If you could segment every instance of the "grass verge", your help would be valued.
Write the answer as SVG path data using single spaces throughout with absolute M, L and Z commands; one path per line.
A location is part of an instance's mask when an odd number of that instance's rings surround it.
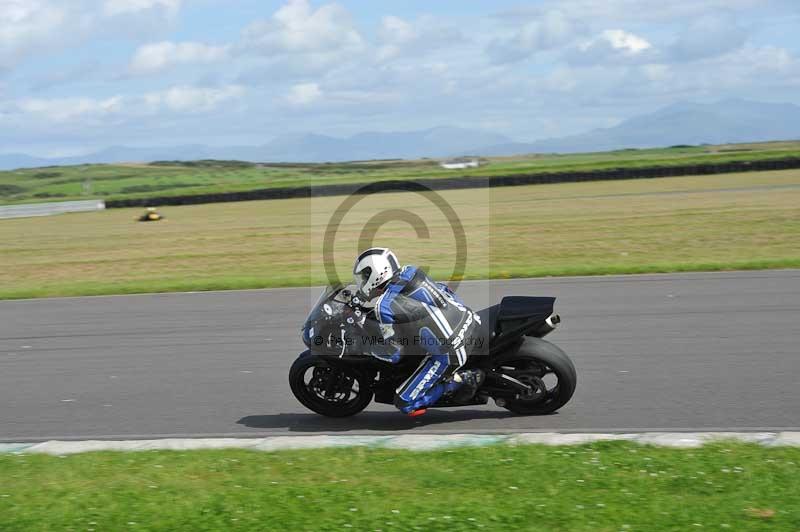
M 32 455 L 0 455 L 0 530 L 70 530 L 498 530 L 797 530 L 800 526 L 800 448 L 766 448 L 740 443 L 718 443 L 690 450 L 649 447 L 623 442 L 601 442 L 572 447 L 498 446 L 419 453 L 361 448 L 263 453 L 248 451 L 215 451 L 118 453 L 104 452 L 55 457 Z
M 374 244 L 393 246 L 403 262 L 426 266 L 437 279 L 451 278 L 457 250 L 450 224 L 433 203 L 412 193 L 382 194 L 358 203 L 343 219 L 334 240 L 325 230 L 343 197 L 279 200 L 165 208 L 166 222 L 136 223 L 137 210 L 126 209 L 38 218 L 0 220 L 0 298 L 10 298 L 299 286 L 325 283 L 325 262 L 336 265 L 339 277 L 347 280 L 352 259 L 364 245 L 364 233 L 375 232 Z M 800 267 L 800 170 L 720 175 L 444 191 L 441 196 L 459 217 L 466 237 L 466 268 L 462 277 L 468 279 Z M 406 211 L 417 216 L 429 231 L 418 234 L 420 227 L 399 216 Z M 333 257 L 322 256 L 322 242 L 335 240 Z
M 21 289 L 0 289 L 0 300 L 35 299 L 39 298 L 150 294 L 177 292 L 219 291 L 319 286 L 325 285 L 325 276 L 319 276 L 312 278 L 307 276 L 276 278 L 272 277 L 244 277 L 229 276 L 222 278 L 200 278 L 184 280 L 124 282 L 111 283 L 93 282 L 76 282 Z M 796 258 L 747 260 L 730 262 L 660 263 L 637 266 L 607 266 L 599 267 L 579 265 L 557 269 L 547 268 L 524 268 L 464 276 L 463 280 L 532 278 L 541 277 L 590 276 L 693 272 L 746 271 L 777 269 L 800 269 L 800 257 Z

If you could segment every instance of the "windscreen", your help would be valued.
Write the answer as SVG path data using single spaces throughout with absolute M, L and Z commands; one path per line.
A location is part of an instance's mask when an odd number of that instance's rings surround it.
M 365 314 L 360 310 L 350 305 L 353 292 L 352 287 L 330 286 L 325 288 L 307 318 L 302 331 L 303 341 L 312 350 L 329 354 L 361 354 L 360 345 L 361 331 L 366 320 Z

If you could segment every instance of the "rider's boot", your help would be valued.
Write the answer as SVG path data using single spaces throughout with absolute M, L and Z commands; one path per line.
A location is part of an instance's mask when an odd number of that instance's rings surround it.
M 460 370 L 454 373 L 452 380 L 458 387 L 453 394 L 453 402 L 466 402 L 472 399 L 483 382 L 485 378 L 485 372 L 480 369 L 473 369 L 469 370 Z

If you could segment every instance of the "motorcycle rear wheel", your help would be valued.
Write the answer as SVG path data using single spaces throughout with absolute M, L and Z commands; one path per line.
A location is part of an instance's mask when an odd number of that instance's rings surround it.
M 329 364 L 326 360 L 309 352 L 305 352 L 296 359 L 290 368 L 289 381 L 291 390 L 300 403 L 309 409 L 319 414 L 330 417 L 346 417 L 354 415 L 365 409 L 373 399 L 369 381 L 357 372 Z
M 504 406 L 507 410 L 520 415 L 544 415 L 557 411 L 570 400 L 576 388 L 577 376 L 574 365 L 567 355 L 556 345 L 538 338 L 526 338 L 523 344 L 517 352 L 502 359 L 499 366 L 516 368 L 514 372 L 503 371 L 527 384 L 540 387 L 539 393 L 526 397 L 506 400 Z M 555 378 L 556 382 L 552 386 L 546 385 L 545 378 L 549 380 Z

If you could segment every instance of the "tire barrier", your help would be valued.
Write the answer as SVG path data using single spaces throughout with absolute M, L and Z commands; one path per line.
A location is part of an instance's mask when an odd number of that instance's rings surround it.
M 780 159 L 749 161 L 736 161 L 702 164 L 602 169 L 585 171 L 553 172 L 499 176 L 466 176 L 405 180 L 392 180 L 376 182 L 370 186 L 391 192 L 414 191 L 414 183 L 422 184 L 433 190 L 497 187 L 609 180 L 644 179 L 693 175 L 705 175 L 760 171 L 795 169 L 800 168 L 800 156 Z M 106 200 L 106 208 L 119 208 L 176 205 L 189 205 L 225 202 L 301 198 L 347 195 L 353 194 L 366 184 L 363 183 L 257 189 L 247 191 L 222 193 Z

